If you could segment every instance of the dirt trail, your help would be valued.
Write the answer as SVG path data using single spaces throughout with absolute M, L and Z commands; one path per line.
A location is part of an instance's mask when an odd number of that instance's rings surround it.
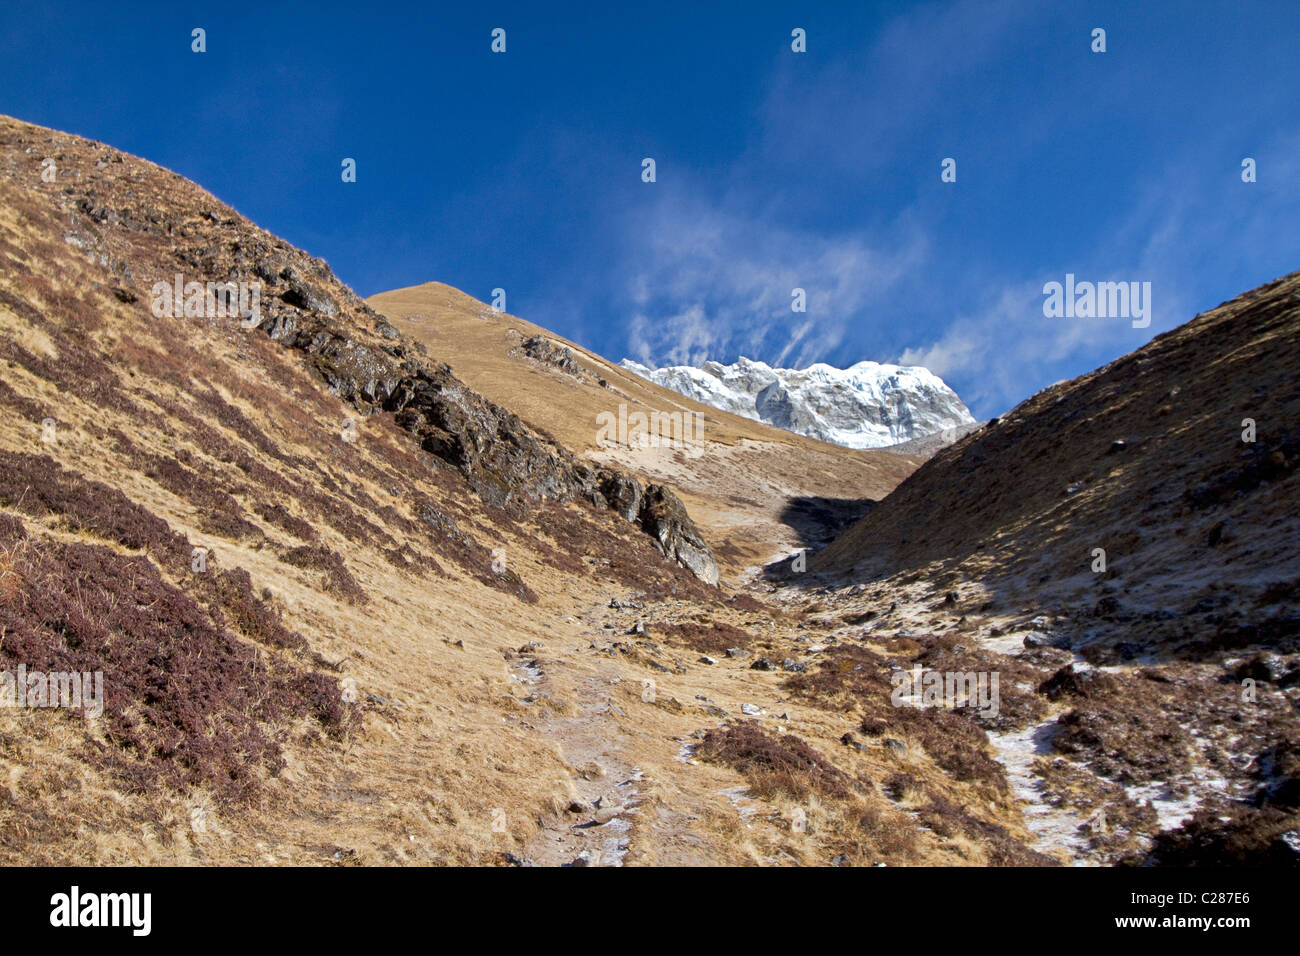
M 569 670 L 570 664 L 548 659 L 538 668 L 520 667 L 535 694 L 572 699 L 578 712 L 572 716 L 552 716 L 535 723 L 541 735 L 557 744 L 566 762 L 574 769 L 573 789 L 576 793 L 568 807 L 544 818 L 542 831 L 528 847 L 524 859 L 541 866 L 583 865 L 620 867 L 629 850 L 635 819 L 643 803 L 644 774 L 624 752 L 625 740 L 612 716 L 613 696 L 608 690 L 618 678 L 616 665 L 606 664 L 591 674 L 579 675 L 571 686 L 573 675 L 556 673 Z
M 579 635 L 568 648 L 558 644 L 512 663 L 515 677 L 529 689 L 529 698 L 541 710 L 530 722 L 544 738 L 556 745 L 573 772 L 569 805 L 542 817 L 542 831 L 528 844 L 522 857 L 525 863 L 543 866 L 619 866 L 641 862 L 676 865 L 707 865 L 710 861 L 703 840 L 688 833 L 692 814 L 668 803 L 666 791 L 641 765 L 637 750 L 661 745 L 666 753 L 653 755 L 657 762 L 668 760 L 672 745 L 632 733 L 624 723 L 629 717 L 616 700 L 615 691 L 623 684 L 640 687 L 640 676 L 622 661 L 596 654 L 588 637 Z M 569 713 L 554 713 L 544 705 L 558 702 Z M 682 794 L 678 789 L 672 800 L 680 804 Z

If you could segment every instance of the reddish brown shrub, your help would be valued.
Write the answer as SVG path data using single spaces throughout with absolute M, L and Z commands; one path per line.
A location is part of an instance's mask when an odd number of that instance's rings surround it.
M 769 735 L 753 722 L 735 722 L 708 732 L 695 753 L 702 759 L 725 764 L 744 774 L 754 795 L 767 798 L 781 794 L 803 800 L 813 793 L 840 798 L 850 795 L 850 779 L 823 755 L 794 734 Z
M 83 530 L 133 549 L 147 549 L 161 560 L 181 561 L 188 565 L 190 548 L 184 538 L 174 532 L 166 522 L 129 499 L 118 490 L 66 471 L 50 457 L 0 451 L 0 504 L 36 517 L 59 515 L 76 530 Z
M 308 643 L 301 635 L 284 627 L 279 613 L 255 594 L 248 571 L 242 568 L 223 570 L 214 568 L 210 563 L 207 571 L 191 575 L 191 583 L 196 592 L 206 598 L 218 623 L 232 627 L 249 639 L 267 646 L 303 650 L 307 649 Z
M 280 556 L 280 560 L 292 566 L 324 572 L 326 589 L 351 604 L 363 604 L 368 602 L 368 597 L 351 574 L 341 556 L 331 549 L 322 545 L 295 547 Z
M 103 546 L 39 541 L 24 545 L 18 557 L 22 591 L 5 605 L 6 635 L 0 650 L 0 664 L 11 670 L 22 662 L 30 672 L 102 672 L 104 692 L 103 743 L 86 737 L 90 759 L 119 776 L 125 789 L 144 792 L 164 784 L 181 789 L 191 786 L 207 786 L 223 801 L 242 803 L 256 800 L 263 774 L 276 774 L 283 765 L 280 742 L 289 721 L 302 714 L 314 716 L 330 734 L 343 734 L 350 720 L 336 685 L 300 670 L 276 655 L 255 649 L 223 629 L 191 597 L 165 581 L 147 558 L 122 556 Z
M 461 530 L 457 523 L 422 497 L 417 496 L 414 503 L 428 541 L 433 544 L 436 553 L 450 559 L 481 582 L 493 588 L 513 595 L 526 603 L 536 603 L 538 598 L 517 573 L 496 560 L 492 552 L 471 536 Z
M 651 628 L 652 632 L 672 642 L 686 646 L 703 653 L 720 654 L 731 648 L 749 648 L 755 641 L 754 636 L 747 631 L 725 622 L 711 621 L 707 623 L 688 622 L 668 625 L 654 624 Z
M 254 511 L 270 524 L 304 541 L 311 542 L 316 542 L 319 538 L 317 531 L 309 522 L 294 515 L 280 503 L 273 503 L 258 502 L 253 505 Z
M 991 864 L 1001 866 L 1056 866 L 1057 861 L 1028 847 L 1016 839 L 1001 825 L 981 819 L 942 795 L 932 794 L 928 805 L 919 812 L 918 819 L 941 837 L 950 837 L 963 834 L 983 846 L 989 853 Z

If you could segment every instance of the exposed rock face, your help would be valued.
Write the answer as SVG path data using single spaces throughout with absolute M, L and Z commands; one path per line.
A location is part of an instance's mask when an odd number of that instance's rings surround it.
M 645 531 L 655 537 L 661 550 L 669 557 L 686 567 L 707 583 L 714 584 L 718 583 L 719 573 L 711 553 L 700 537 L 697 528 L 689 517 L 683 504 L 673 492 L 661 485 L 649 485 L 646 490 L 639 512 L 640 524 Z
M 521 347 L 524 353 L 535 360 L 551 365 L 571 375 L 577 376 L 581 374 L 581 370 L 573 356 L 572 350 L 565 346 L 556 345 L 544 336 L 540 335 L 533 335 L 525 340 Z
M 607 468 L 596 472 L 576 460 L 567 450 L 537 435 L 515 415 L 469 390 L 445 365 L 435 365 L 407 351 L 402 344 L 363 344 L 344 334 L 327 311 L 304 311 L 293 305 L 298 296 L 281 294 L 279 300 L 293 309 L 291 315 L 273 299 L 259 326 L 287 346 L 302 350 L 331 390 L 366 414 L 379 410 L 395 412 L 395 422 L 417 439 L 425 451 L 459 469 L 483 500 L 516 514 L 527 510 L 528 503 L 539 499 L 584 500 L 612 509 L 650 534 L 662 552 L 709 584 L 717 584 L 720 574 L 711 552 L 678 498 L 670 490 L 654 484 L 643 490 L 637 479 Z M 388 325 L 363 303 L 358 308 L 379 325 Z
M 819 363 L 803 370 L 779 369 L 741 357 L 733 366 L 709 361 L 699 368 L 680 366 L 651 369 L 625 358 L 621 366 L 665 387 L 714 407 L 811 437 L 854 448 L 880 448 L 975 423 L 967 408 L 943 381 L 924 368 L 860 362 L 845 370 Z
M 337 307 L 331 298 L 321 290 L 301 281 L 292 281 L 288 290 L 282 294 L 283 300 L 287 303 L 302 309 L 321 313 L 327 316 L 332 317 L 337 314 Z
M 610 507 L 628 521 L 635 522 L 638 518 L 644 493 L 642 486 L 635 478 L 616 473 L 604 473 L 600 485 L 602 494 Z
M 608 505 L 625 519 L 638 525 L 655 539 L 656 545 L 665 555 L 688 569 L 707 584 L 718 584 L 719 570 L 710 550 L 704 542 L 681 501 L 672 491 L 661 485 L 653 484 L 643 488 L 636 479 L 617 472 L 601 471 L 599 475 L 599 487 Z

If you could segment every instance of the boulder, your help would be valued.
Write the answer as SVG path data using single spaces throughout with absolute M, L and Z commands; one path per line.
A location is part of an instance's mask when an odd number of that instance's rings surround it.
M 717 585 L 720 577 L 719 570 L 710 550 L 703 540 L 681 501 L 673 492 L 661 485 L 648 485 L 642 500 L 639 517 L 642 529 L 652 536 L 663 553 L 689 570 L 707 584 Z
M 619 473 L 601 471 L 599 478 L 600 491 L 609 507 L 626 520 L 634 522 L 639 518 L 644 490 L 639 481 L 632 477 Z

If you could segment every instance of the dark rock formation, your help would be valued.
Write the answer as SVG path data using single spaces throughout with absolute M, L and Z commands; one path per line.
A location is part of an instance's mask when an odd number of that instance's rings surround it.
M 534 335 L 525 340 L 521 347 L 524 354 L 534 359 L 556 367 L 570 375 L 581 376 L 581 370 L 575 360 L 571 349 L 564 346 L 558 346 L 542 335 Z
M 287 281 L 287 288 L 264 297 L 260 328 L 284 345 L 300 350 L 331 391 L 363 413 L 395 412 L 395 422 L 417 440 L 423 450 L 458 470 L 483 500 L 518 517 L 539 500 L 586 500 L 599 507 L 609 507 L 653 537 L 659 550 L 709 584 L 717 584 L 720 574 L 711 552 L 677 496 L 662 486 L 643 487 L 637 479 L 611 469 L 592 470 L 564 448 L 537 433 L 515 415 L 472 391 L 444 364 L 433 364 L 401 340 L 400 333 L 358 299 L 350 305 L 370 321 L 377 334 L 365 341 L 358 330 L 345 327 L 332 297 L 302 277 L 302 271 L 275 254 L 254 261 L 252 271 L 276 286 Z M 530 353 L 578 373 L 570 350 L 552 346 L 544 337 L 534 336 L 524 344 Z M 318 280 L 329 278 L 328 267 L 312 259 Z
M 617 473 L 604 472 L 601 477 L 600 490 L 609 506 L 627 521 L 636 522 L 639 516 L 644 492 L 642 485 L 634 478 Z
M 710 550 L 703 540 L 681 501 L 673 492 L 661 485 L 649 485 L 643 497 L 639 513 L 640 526 L 655 538 L 658 546 L 664 554 L 690 570 L 699 578 L 710 584 L 718 584 L 719 572 Z

